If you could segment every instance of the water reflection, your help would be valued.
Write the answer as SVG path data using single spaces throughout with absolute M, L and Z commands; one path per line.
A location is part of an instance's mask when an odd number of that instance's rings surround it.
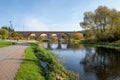
M 53 52 L 56 54 L 57 54 L 58 58 L 65 67 L 75 72 L 80 74 L 81 80 L 120 80 L 120 57 L 119 59 L 120 55 L 120 50 L 106 48 L 98 47 L 100 48 L 91 47 L 80 45 L 76 45 L 70 44 L 70 46 L 68 49 L 67 44 L 61 44 L 61 49 L 59 49 L 57 48 L 58 44 L 50 44 L 51 47 Z
M 78 50 L 84 47 L 83 45 L 76 44 L 72 44 L 68 43 L 68 44 L 63 43 L 57 44 L 59 43 L 53 43 L 47 42 L 49 43 L 44 43 L 45 48 L 54 49 L 74 49 Z
M 84 64 L 84 68 L 85 72 L 94 72 L 99 80 L 120 80 L 120 60 L 119 55 L 120 57 L 120 51 L 114 49 L 102 48 L 95 48 L 95 52 L 91 54 L 89 54 L 89 53 L 85 55 L 84 62 L 87 62 L 85 63 Z M 86 51 L 90 51 L 88 50 L 92 51 L 90 49 L 86 49 Z
M 72 44 L 70 45 L 72 49 L 79 50 L 83 48 L 85 46 L 77 44 L 76 44 Z

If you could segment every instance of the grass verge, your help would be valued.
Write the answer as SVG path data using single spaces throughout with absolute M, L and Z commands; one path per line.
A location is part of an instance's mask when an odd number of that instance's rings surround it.
M 116 43 L 113 43 L 101 42 L 96 43 L 98 42 L 80 42 L 80 44 L 83 44 L 87 46 L 92 46 L 101 47 L 112 48 L 116 49 L 120 49 L 120 44 Z
M 39 45 L 36 52 L 38 52 L 36 54 L 39 59 L 40 60 L 46 63 L 47 65 L 48 70 L 46 75 L 46 79 L 49 80 L 77 80 L 78 76 L 79 75 L 77 75 L 71 71 L 66 69 L 67 68 L 63 68 L 65 67 L 57 60 L 57 56 L 49 50 L 44 48 L 42 44 L 39 44 Z
M 0 48 L 8 46 L 12 45 L 11 44 L 11 42 L 7 41 L 1 41 L 0 44 Z
M 15 80 L 45 80 L 43 69 L 40 65 L 40 61 L 39 60 L 35 55 L 34 50 L 36 49 L 37 45 L 36 44 L 32 44 L 31 46 L 27 48 L 25 53 L 25 57 L 23 61 L 17 74 Z

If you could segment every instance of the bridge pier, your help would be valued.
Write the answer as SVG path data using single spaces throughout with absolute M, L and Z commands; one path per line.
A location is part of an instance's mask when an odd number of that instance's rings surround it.
M 67 48 L 71 48 L 71 44 L 72 34 L 69 34 L 68 42 L 67 47 Z
M 40 38 L 38 37 L 35 38 L 37 39 L 35 40 L 40 41 Z
M 47 48 L 51 49 L 50 41 L 48 41 Z
M 57 49 L 61 49 L 61 41 L 62 40 L 58 39 L 58 45 Z
M 40 35 L 41 34 L 37 33 L 34 35 L 36 36 L 36 40 L 39 41 L 40 41 Z
M 71 48 L 71 46 L 70 42 L 68 42 L 67 47 L 67 48 Z
M 50 34 L 47 34 L 48 43 L 47 48 L 51 49 L 50 40 Z
M 57 34 L 58 40 L 58 45 L 57 49 L 61 49 L 61 42 L 60 37 L 61 39 L 61 34 L 59 33 Z

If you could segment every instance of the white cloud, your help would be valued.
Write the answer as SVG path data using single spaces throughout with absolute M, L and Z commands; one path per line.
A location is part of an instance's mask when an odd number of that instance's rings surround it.
M 49 30 L 48 25 L 49 24 L 45 23 L 38 19 L 34 18 L 28 18 L 24 20 L 24 23 L 25 29 L 23 30 L 28 31 L 48 31 Z

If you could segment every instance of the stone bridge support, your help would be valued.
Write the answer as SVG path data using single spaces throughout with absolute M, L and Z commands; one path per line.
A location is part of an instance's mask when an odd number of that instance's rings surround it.
M 35 34 L 37 42 L 38 41 L 40 41 L 40 34 Z
M 61 34 L 59 34 L 61 33 L 57 34 L 58 40 L 58 49 L 61 49 L 61 39 L 60 41 L 61 37 Z
M 51 34 L 47 34 L 48 42 L 48 43 L 47 47 L 51 49 L 50 42 L 50 38 Z
M 70 44 L 72 37 L 72 33 L 69 33 L 68 38 L 68 43 L 67 48 L 71 48 L 71 44 Z

